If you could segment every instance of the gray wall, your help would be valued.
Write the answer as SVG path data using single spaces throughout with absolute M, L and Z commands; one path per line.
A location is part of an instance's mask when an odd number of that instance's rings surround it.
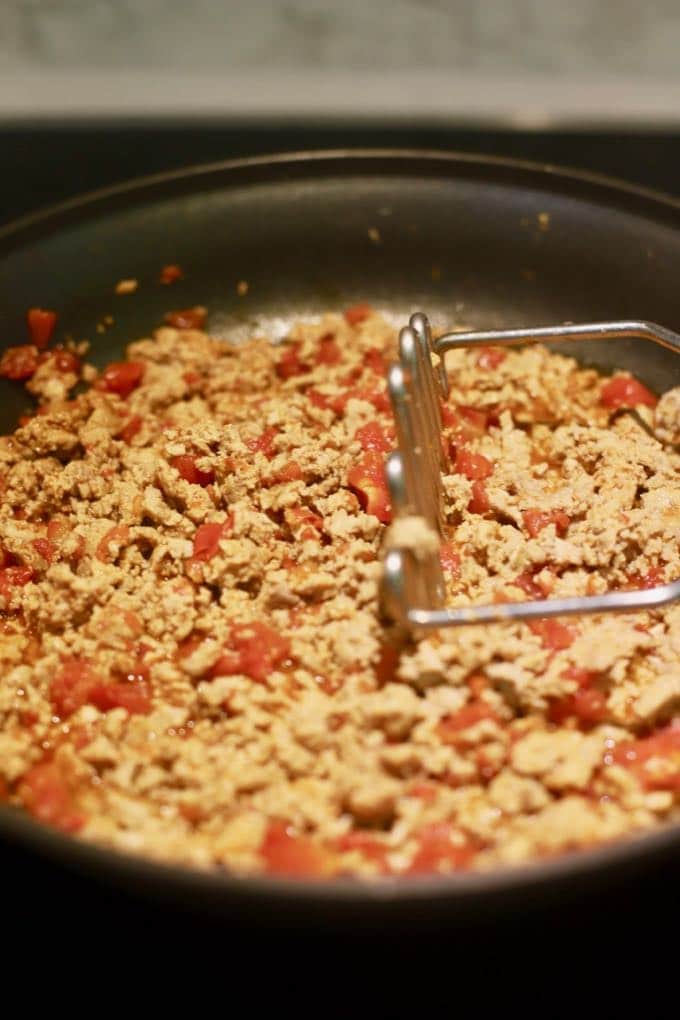
M 0 0 L 0 115 L 84 112 L 172 112 L 173 108 L 199 114 L 294 113 L 353 115 L 385 114 L 458 119 L 499 116 L 531 120 L 554 117 L 680 120 L 680 0 L 403 0 L 292 0 L 244 3 L 225 0 Z

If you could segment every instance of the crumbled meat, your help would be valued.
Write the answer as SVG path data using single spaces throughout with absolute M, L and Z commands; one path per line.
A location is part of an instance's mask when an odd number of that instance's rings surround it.
M 128 359 L 100 372 L 70 356 L 42 358 L 28 386 L 41 408 L 0 444 L 0 796 L 79 838 L 195 867 L 309 876 L 411 874 L 512 865 L 606 841 L 677 818 L 680 787 L 680 610 L 490 624 L 425 634 L 408 643 L 381 619 L 378 602 L 381 554 L 392 545 L 421 557 L 440 553 L 448 603 L 457 606 L 651 586 L 680 577 L 680 387 L 655 397 L 625 374 L 609 380 L 539 346 L 515 350 L 455 351 L 446 356 L 452 390 L 443 410 L 445 532 L 443 544 L 419 517 L 392 522 L 382 464 L 395 436 L 385 388 L 385 366 L 395 354 L 395 331 L 368 306 L 295 324 L 279 346 L 259 337 L 238 345 L 208 336 L 202 306 L 171 313 L 155 335 L 129 345 Z M 611 417 L 612 407 L 637 395 L 651 435 L 629 416 Z M 132 292 L 135 281 L 121 281 L 118 292 Z

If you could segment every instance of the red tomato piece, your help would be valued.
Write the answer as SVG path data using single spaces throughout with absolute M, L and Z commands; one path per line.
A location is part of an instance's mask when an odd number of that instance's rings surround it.
M 485 719 L 496 719 L 496 715 L 488 704 L 484 701 L 475 699 L 467 703 L 457 712 L 442 719 L 437 728 L 440 737 L 444 743 L 455 743 L 460 733 Z
M 23 587 L 33 579 L 34 573 L 30 567 L 22 566 L 9 566 L 0 569 L 0 595 L 7 600 L 11 598 L 13 590 L 18 587 Z
M 133 682 L 119 681 L 97 682 L 90 688 L 87 701 L 103 712 L 119 707 L 123 708 L 130 714 L 148 714 L 152 707 L 150 687 L 144 679 L 138 679 L 136 674 Z
M 351 469 L 348 474 L 348 483 L 351 489 L 356 493 L 365 512 L 374 515 L 383 523 L 389 523 L 391 519 L 391 507 L 385 475 L 383 456 L 377 451 L 371 449 L 364 456 L 360 462 Z
M 40 538 L 33 540 L 32 545 L 38 553 L 48 564 L 52 563 L 57 552 L 57 549 L 54 543 L 47 538 Z
M 343 415 L 350 399 L 362 400 L 372 404 L 376 410 L 386 412 L 390 410 L 390 403 L 386 391 L 381 391 L 373 390 L 366 388 L 354 388 L 347 390 L 343 393 L 328 399 L 328 405 L 336 414 Z
M 38 364 L 38 351 L 34 345 L 21 345 L 23 346 L 8 347 L 2 354 L 0 358 L 0 377 L 18 381 L 30 378 L 36 371 Z
M 52 336 L 57 320 L 57 314 L 53 311 L 35 307 L 28 310 L 27 315 L 27 320 L 31 343 L 37 348 L 42 349 L 47 346 Z
M 482 515 L 488 513 L 490 509 L 490 504 L 485 485 L 483 481 L 474 481 L 472 485 L 472 497 L 467 508 L 469 512 Z
M 129 535 L 129 528 L 125 525 L 117 525 L 108 530 L 99 543 L 96 550 L 96 558 L 102 562 L 111 562 L 119 553 L 115 550 L 111 550 L 110 545 L 121 546 L 127 542 Z
M 196 484 L 203 487 L 210 485 L 214 480 L 215 476 L 213 470 L 205 471 L 198 468 L 195 457 L 188 455 L 179 455 L 172 458 L 170 462 L 184 480 L 191 484 Z
M 379 865 L 379 870 L 383 872 L 388 871 L 386 856 L 389 848 L 373 836 L 359 830 L 353 830 L 338 838 L 334 847 L 341 852 L 358 852 L 365 858 Z
M 380 376 L 384 376 L 387 370 L 387 362 L 384 354 L 379 348 L 370 348 L 365 353 L 363 357 L 363 363 L 369 370 Z
M 454 470 L 463 475 L 472 481 L 480 481 L 490 477 L 493 472 L 493 465 L 487 458 L 480 454 L 470 452 L 469 450 L 459 448 L 456 452 L 456 456 Z
M 643 405 L 654 408 L 658 402 L 658 398 L 638 380 L 631 376 L 617 375 L 603 386 L 600 393 L 600 400 L 603 405 L 612 409 L 623 407 L 632 407 Z
M 323 410 L 332 410 L 331 398 L 312 388 L 311 388 L 306 391 L 306 395 L 313 405 Z
M 56 370 L 61 373 L 67 373 L 72 372 L 78 375 L 81 365 L 80 359 L 75 354 L 60 347 L 56 347 L 50 351 L 46 351 L 39 355 L 38 363 L 42 364 L 47 362 L 51 363 Z
M 289 483 L 290 482 L 303 480 L 304 476 L 302 469 L 299 463 L 293 459 L 284 464 L 282 468 L 273 475 L 271 480 L 273 484 Z
M 34 766 L 23 776 L 19 789 L 19 795 L 27 811 L 43 823 L 53 826 L 65 832 L 77 832 L 87 821 L 86 815 L 78 809 L 73 794 L 62 773 L 55 763 L 45 762 Z
M 196 531 L 193 544 L 193 559 L 204 562 L 212 558 L 218 552 L 220 540 L 229 535 L 233 527 L 233 519 L 229 518 L 224 522 L 203 524 Z
M 316 364 L 334 365 L 340 362 L 342 355 L 341 351 L 332 333 L 326 335 L 320 338 L 317 352 L 315 358 Z
M 571 645 L 579 633 L 577 626 L 562 623 L 558 620 L 553 618 L 545 618 L 529 621 L 528 625 L 531 631 L 540 637 L 544 648 L 554 651 L 563 650 L 571 646 Z
M 290 659 L 290 642 L 265 624 L 257 621 L 249 624 L 238 624 L 232 627 L 229 641 L 221 657 L 208 673 L 211 677 L 243 674 L 258 682 L 265 682 L 271 672 Z
M 647 573 L 643 575 L 635 573 L 628 574 L 628 581 L 631 589 L 648 589 L 660 585 L 664 583 L 664 569 L 657 565 L 651 568 Z
M 680 719 L 676 719 L 668 725 L 645 738 L 621 743 L 605 759 L 605 764 L 618 764 L 631 769 L 646 788 L 652 790 L 680 791 Z
M 130 444 L 132 440 L 140 431 L 144 422 L 140 415 L 135 414 L 126 420 L 125 424 L 118 433 L 116 438 L 118 438 L 125 443 Z
M 311 878 L 327 877 L 336 868 L 335 855 L 325 848 L 315 843 L 308 837 L 296 834 L 294 830 L 283 822 L 270 822 L 259 851 L 265 865 L 265 871 L 269 874 Z
M 443 542 L 440 547 L 440 562 L 445 573 L 449 574 L 452 578 L 456 579 L 460 577 L 461 560 L 460 555 L 452 542 Z
M 286 511 L 286 517 L 292 527 L 298 529 L 303 528 L 300 538 L 318 538 L 318 533 L 322 531 L 324 522 L 322 517 L 314 513 L 306 507 L 297 507 Z
M 544 597 L 546 593 L 540 585 L 534 578 L 534 571 L 524 571 L 513 580 L 512 584 L 520 588 L 532 599 L 540 599 Z
M 166 313 L 165 318 L 165 322 L 169 325 L 177 329 L 183 329 L 202 330 L 205 326 L 207 315 L 207 310 L 202 306 L 195 306 L 192 308 L 177 310 Z
M 583 688 L 553 704 L 550 708 L 548 715 L 550 721 L 560 724 L 573 715 L 584 728 L 590 728 L 606 721 L 609 717 L 606 698 L 602 692 L 594 688 Z
M 96 384 L 96 388 L 112 393 L 116 393 L 123 398 L 127 397 L 132 391 L 140 385 L 145 372 L 145 362 L 127 361 L 125 362 L 111 363 L 104 369 Z
M 526 529 L 531 537 L 535 537 L 542 530 L 552 524 L 554 524 L 558 535 L 564 535 L 569 527 L 570 519 L 568 515 L 561 511 L 541 511 L 537 509 L 530 509 L 522 513 L 523 522 Z
M 471 862 L 475 854 L 475 848 L 466 842 L 460 845 L 451 841 L 456 831 L 449 822 L 431 824 L 423 828 L 418 837 L 419 845 L 406 874 L 426 874 L 441 871 L 464 870 Z
M 374 313 L 372 307 L 366 303 L 358 303 L 344 310 L 344 317 L 347 323 L 351 326 L 355 326 L 371 316 Z
M 261 451 L 268 459 L 272 459 L 276 452 L 274 441 L 276 437 L 279 433 L 279 429 L 275 426 L 269 426 L 257 437 L 252 439 L 246 440 L 246 446 L 253 452 Z
M 456 410 L 457 414 L 469 430 L 480 436 L 484 434 L 488 428 L 489 421 L 487 413 L 467 405 L 457 405 Z
M 50 686 L 50 700 L 57 715 L 62 719 L 66 718 L 89 701 L 91 691 L 99 682 L 90 665 L 87 661 L 76 658 L 67 658 L 63 662 L 60 670 L 53 679 Z
M 183 272 L 180 266 L 176 264 L 167 264 L 161 270 L 159 281 L 165 285 L 170 285 L 183 277 Z
M 482 348 L 477 358 L 477 366 L 483 370 L 495 370 L 507 357 L 507 351 L 501 348 L 486 347 Z
M 370 422 L 356 430 L 354 438 L 360 442 L 364 451 L 374 450 L 383 453 L 388 452 L 392 447 L 392 442 L 387 436 L 381 425 L 377 422 Z
M 300 357 L 301 344 L 298 341 L 284 346 L 281 356 L 276 366 L 276 372 L 279 377 L 284 380 L 300 375 L 305 374 L 309 371 L 309 365 L 303 362 Z

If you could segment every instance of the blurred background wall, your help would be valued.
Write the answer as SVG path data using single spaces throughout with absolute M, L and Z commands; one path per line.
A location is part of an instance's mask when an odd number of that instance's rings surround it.
M 0 119 L 126 116 L 385 118 L 470 123 L 487 121 L 522 126 L 617 124 L 674 125 L 680 121 L 680 2 L 673 0 L 377 0 L 286 0 L 280 2 L 203 0 L 0 0 Z

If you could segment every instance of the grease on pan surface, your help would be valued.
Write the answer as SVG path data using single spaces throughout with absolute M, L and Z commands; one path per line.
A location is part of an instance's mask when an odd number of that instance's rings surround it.
M 0 373 L 24 377 L 41 406 L 0 444 L 0 665 L 0 790 L 5 799 L 81 839 L 188 865 L 306 876 L 413 874 L 497 868 L 604 842 L 675 819 L 680 788 L 680 606 L 652 613 L 467 628 L 430 635 L 414 646 L 398 647 L 378 616 L 379 549 L 391 514 L 381 464 L 394 439 L 383 374 L 395 340 L 393 328 L 364 305 L 295 326 L 280 347 L 261 339 L 234 348 L 203 333 L 204 309 L 174 312 L 152 338 L 130 344 L 127 361 L 98 373 L 65 352 L 4 355 Z M 443 555 L 450 604 L 590 593 L 669 580 L 680 575 L 680 456 L 626 416 L 609 423 L 613 408 L 633 404 L 666 444 L 680 433 L 678 389 L 657 399 L 626 374 L 605 378 L 565 357 L 535 348 L 450 354 L 451 395 L 443 413 L 451 468 L 445 479 L 448 533 Z M 84 394 L 68 399 L 78 377 L 91 384 Z

